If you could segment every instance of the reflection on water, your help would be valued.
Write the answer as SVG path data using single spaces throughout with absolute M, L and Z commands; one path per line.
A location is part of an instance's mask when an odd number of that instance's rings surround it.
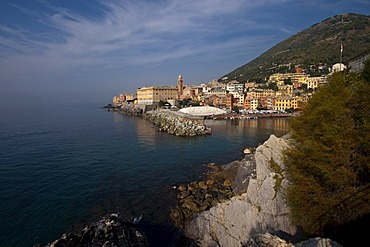
M 270 132 L 275 134 L 276 136 L 280 136 L 285 134 L 289 132 L 290 130 L 289 118 L 261 118 L 257 119 L 249 119 L 217 120 L 205 120 L 205 124 L 212 129 L 212 135 L 218 135 L 222 134 L 229 140 L 236 140 L 246 138 L 252 138 L 261 134 Z
M 214 143 L 220 136 L 224 139 L 238 143 L 244 143 L 246 138 L 252 140 L 256 138 L 260 138 L 261 135 L 269 135 L 273 132 L 278 137 L 290 132 L 290 118 L 282 118 L 264 118 L 254 119 L 212 120 L 210 119 L 204 120 L 204 124 L 212 129 L 212 138 L 215 138 Z M 158 132 L 158 128 L 152 123 L 141 118 L 135 118 L 134 124 L 135 126 L 138 143 L 142 148 L 149 150 L 154 150 L 156 144 L 161 143 L 161 135 L 169 135 L 165 133 Z M 173 140 L 179 148 L 186 143 L 186 145 L 197 145 L 204 143 L 206 136 L 186 137 L 186 142 L 182 141 L 183 137 L 178 137 L 172 136 Z M 122 116 L 117 116 L 117 122 L 121 126 Z
M 144 121 L 136 121 L 136 132 L 138 143 L 142 146 L 146 148 L 153 149 L 155 148 L 157 133 L 158 135 L 158 128 L 152 123 L 148 121 L 142 119 L 140 119 Z

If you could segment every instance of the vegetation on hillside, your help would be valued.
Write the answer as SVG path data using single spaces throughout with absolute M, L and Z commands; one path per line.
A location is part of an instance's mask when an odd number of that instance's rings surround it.
M 317 76 L 324 74 L 328 74 L 328 69 L 334 64 L 340 62 L 340 48 L 342 43 L 343 49 L 343 54 L 342 61 L 346 62 L 353 57 L 369 50 L 370 38 L 370 16 L 355 14 L 343 14 L 329 18 L 302 31 L 292 36 L 276 45 L 252 61 L 238 68 L 219 79 L 220 82 L 227 82 L 231 80 L 236 80 L 240 82 L 253 81 L 262 82 L 273 73 L 280 73 L 295 72 L 295 66 L 302 67 L 308 75 Z M 221 79 L 226 77 L 228 79 Z
M 292 136 L 295 142 L 295 147 L 286 152 L 287 170 L 289 179 L 292 183 L 288 190 L 288 201 L 291 207 L 293 219 L 309 235 L 323 235 L 328 229 L 337 227 L 363 216 L 370 214 L 370 99 L 370 59 L 365 64 L 365 69 L 359 74 L 336 73 L 331 76 L 327 85 L 323 86 L 313 96 L 305 107 L 301 116 L 292 119 Z

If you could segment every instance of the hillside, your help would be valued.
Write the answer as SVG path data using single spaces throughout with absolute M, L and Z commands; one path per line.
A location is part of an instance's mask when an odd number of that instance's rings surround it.
M 310 27 L 292 36 L 276 45 L 255 59 L 220 78 L 219 81 L 225 82 L 236 80 L 240 82 L 251 81 L 262 81 L 271 74 L 279 72 L 283 73 L 288 72 L 294 72 L 295 66 L 299 66 L 305 69 L 306 73 L 313 75 L 320 75 L 328 72 L 328 68 L 340 61 L 340 48 L 342 42 L 343 48 L 342 60 L 344 63 L 353 57 L 370 49 L 370 16 L 349 13 L 351 14 L 336 15 Z

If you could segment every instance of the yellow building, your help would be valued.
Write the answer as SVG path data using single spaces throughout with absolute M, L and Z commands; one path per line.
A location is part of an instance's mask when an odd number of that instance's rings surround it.
M 280 86 L 279 84 L 278 89 L 278 91 L 281 92 L 282 95 L 291 96 L 293 95 L 293 85 L 282 85 Z
M 236 99 L 237 105 L 239 107 L 243 107 L 244 105 L 245 94 L 237 92 L 230 92 L 230 94 L 232 94 L 234 99 Z
M 321 76 L 319 77 L 309 77 L 307 80 L 307 89 L 315 89 L 317 88 L 321 85 L 326 83 L 327 82 L 327 78 L 325 76 Z
M 126 101 L 133 100 L 137 98 L 137 95 L 135 94 L 127 94 L 125 95 L 126 97 Z
M 246 97 L 249 98 L 253 98 L 270 97 L 274 97 L 276 93 L 274 90 L 270 89 L 253 89 L 255 90 L 251 90 L 246 93 Z
M 289 79 L 291 80 L 294 85 L 295 83 L 302 84 L 306 84 L 307 82 L 308 75 L 304 73 L 284 73 L 286 74 L 278 73 L 274 73 L 276 74 L 272 74 L 269 78 L 269 82 L 276 83 L 278 84 L 276 85 L 282 85 L 284 84 L 284 80 Z
M 173 86 L 153 86 L 149 87 L 145 87 L 139 88 L 137 90 L 137 96 L 138 104 L 152 105 L 155 104 L 159 103 L 161 101 L 168 102 L 172 104 L 174 104 L 178 96 L 178 88 Z
M 112 103 L 115 105 L 119 103 L 121 103 L 119 96 L 113 96 Z
M 294 109 L 301 108 L 303 103 L 303 98 L 300 96 L 291 97 L 287 96 L 280 96 L 282 97 L 278 97 L 275 99 L 275 103 L 274 110 L 279 110 Z

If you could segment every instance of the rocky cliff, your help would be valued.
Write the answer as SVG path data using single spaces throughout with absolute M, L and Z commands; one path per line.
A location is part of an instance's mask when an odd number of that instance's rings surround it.
M 286 177 L 285 166 L 283 160 L 283 150 L 290 146 L 290 141 L 288 135 L 281 138 L 271 135 L 270 138 L 256 149 L 254 154 L 247 154 L 245 159 L 238 163 L 238 169 L 231 163 L 223 168 L 227 170 L 234 166 L 234 178 L 232 186 L 235 195 L 229 200 L 218 203 L 207 210 L 189 217 L 184 227 L 185 235 L 197 241 L 201 246 L 308 246 L 341 246 L 331 240 L 319 239 L 312 239 L 308 242 L 302 242 L 296 245 L 288 242 L 299 239 L 299 229 L 292 223 L 289 210 L 285 196 L 285 192 L 289 182 Z M 249 167 L 255 167 L 252 171 Z

